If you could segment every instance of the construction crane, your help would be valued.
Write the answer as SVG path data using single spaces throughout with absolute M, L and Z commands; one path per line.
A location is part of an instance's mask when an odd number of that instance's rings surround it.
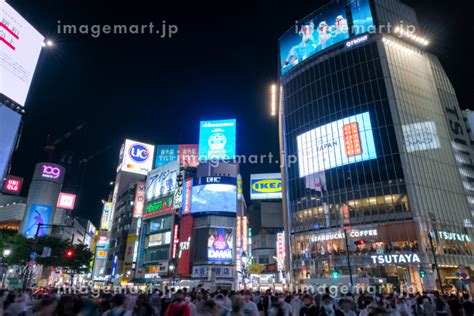
M 48 153 L 48 161 L 52 162 L 53 156 L 57 146 L 78 132 L 82 129 L 87 125 L 87 122 L 83 122 L 74 128 L 70 130 L 63 135 L 57 139 L 53 141 L 51 141 L 51 135 L 48 135 L 47 138 L 46 145 L 43 149 Z

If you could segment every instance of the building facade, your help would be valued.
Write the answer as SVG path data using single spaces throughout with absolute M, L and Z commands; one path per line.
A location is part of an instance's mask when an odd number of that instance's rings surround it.
M 469 280 L 456 280 L 456 272 L 469 269 L 473 264 L 471 237 L 471 218 L 469 172 L 459 166 L 459 147 L 470 143 L 454 90 L 437 58 L 428 51 L 424 39 L 403 36 L 403 32 L 358 33 L 349 27 L 347 38 L 305 59 L 281 75 L 281 113 L 284 153 L 298 158 L 298 162 L 285 165 L 284 172 L 292 277 L 299 286 L 317 285 L 333 275 L 353 276 L 354 284 L 380 279 L 389 287 L 434 288 L 436 280 L 446 286 L 463 284 L 469 286 Z M 367 1 L 364 9 L 376 28 L 391 21 L 395 31 L 401 20 L 418 27 L 414 10 L 398 1 Z M 350 2 L 339 10 L 348 14 L 349 26 L 356 26 L 357 11 Z M 430 269 L 435 255 L 440 267 L 440 277 Z M 472 156 L 471 150 L 461 150 L 467 166 Z M 423 280 L 420 271 L 427 271 Z

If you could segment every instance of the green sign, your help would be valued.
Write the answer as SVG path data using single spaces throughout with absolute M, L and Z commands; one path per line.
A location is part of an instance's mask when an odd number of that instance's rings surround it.
M 143 216 L 144 217 L 149 217 L 158 215 L 158 214 L 170 211 L 174 209 L 173 204 L 173 196 L 171 195 L 157 200 L 148 204 L 145 209 Z

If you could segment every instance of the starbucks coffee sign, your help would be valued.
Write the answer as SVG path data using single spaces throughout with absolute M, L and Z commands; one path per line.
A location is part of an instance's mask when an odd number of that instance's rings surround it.
M 387 254 L 385 255 L 377 255 L 371 256 L 371 258 L 374 264 L 401 264 L 416 263 L 420 263 L 420 259 L 418 255 L 416 254 Z

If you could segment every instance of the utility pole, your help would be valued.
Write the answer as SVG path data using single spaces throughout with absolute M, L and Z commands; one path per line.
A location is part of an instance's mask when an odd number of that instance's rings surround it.
M 428 232 L 428 236 L 430 244 L 432 254 L 434 262 L 432 265 L 433 273 L 436 271 L 438 278 L 440 290 L 441 292 L 443 291 L 441 277 L 439 270 L 439 267 L 437 262 L 437 258 L 434 245 L 433 242 L 433 238 L 434 232 L 435 231 L 431 230 Z

